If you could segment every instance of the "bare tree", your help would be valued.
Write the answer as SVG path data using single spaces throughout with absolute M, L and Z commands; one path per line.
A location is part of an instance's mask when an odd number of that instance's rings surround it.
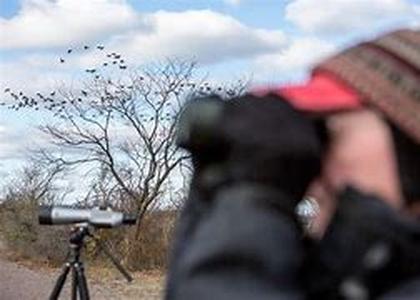
M 61 177 L 62 179 L 63 170 L 54 165 L 45 165 L 35 161 L 29 161 L 29 163 L 11 179 L 4 192 L 4 198 L 0 205 L 0 232 L 4 240 L 8 245 L 16 258 L 22 255 L 23 257 L 35 259 L 51 259 L 57 263 L 62 261 L 65 257 L 67 253 L 67 248 L 66 229 L 61 227 L 40 226 L 38 222 L 38 205 L 45 204 L 60 203 L 65 196 L 66 190 L 59 187 Z
M 213 86 L 204 79 L 197 79 L 195 72 L 196 66 L 193 62 L 174 59 L 151 65 L 138 70 L 127 69 L 126 61 L 119 53 L 107 53 L 107 59 L 101 65 L 86 69 L 89 78 L 82 79 L 77 86 L 65 85 L 47 94 L 41 93 L 31 96 L 25 95 L 21 92 L 7 91 L 14 101 L 8 108 L 15 110 L 26 108 L 50 112 L 55 118 L 41 128 L 55 148 L 49 147 L 41 152 L 44 160 L 60 169 L 78 168 L 79 174 L 95 172 L 96 176 L 88 176 L 82 180 L 94 179 L 87 198 L 94 196 L 94 201 L 103 205 L 112 205 L 136 212 L 138 217 L 135 239 L 139 236 L 141 221 L 147 211 L 157 199 L 165 199 L 165 189 L 172 185 L 166 184 L 172 174 L 182 174 L 178 170 L 184 166 L 183 162 L 187 159 L 186 154 L 178 150 L 175 144 L 176 121 L 186 100 L 195 95 L 219 94 L 226 97 L 233 97 L 245 91 L 246 82 L 237 82 L 231 86 Z M 65 63 L 68 59 L 60 59 L 60 63 Z
M 61 175 L 63 170 L 57 166 L 45 166 L 33 161 L 24 168 L 10 183 L 7 187 L 3 201 L 1 202 L 2 212 L 3 215 L 9 215 L 9 219 L 21 230 L 24 230 L 24 235 L 36 237 L 37 231 L 37 213 L 39 204 L 50 204 L 60 196 L 56 189 L 56 179 Z
M 187 156 L 179 151 L 174 144 L 176 121 L 185 101 L 194 94 L 214 93 L 214 89 L 206 81 L 194 82 L 194 73 L 195 64 L 190 62 L 169 61 L 151 66 L 141 72 L 133 72 L 117 80 L 100 76 L 89 82 L 80 91 L 60 89 L 52 102 L 58 104 L 55 108 L 55 114 L 59 114 L 63 125 L 47 125 L 41 128 L 52 140 L 55 145 L 62 149 L 72 149 L 71 153 L 60 157 L 48 156 L 53 163 L 64 166 L 87 165 L 101 172 L 100 182 L 96 187 L 106 182 L 108 198 L 124 200 L 121 204 L 130 209 L 134 209 L 139 217 L 135 237 L 139 236 L 141 220 L 153 202 L 162 197 L 165 190 L 165 182 L 173 172 Z M 216 88 L 222 92 L 226 89 Z
M 3 205 L 10 201 L 11 202 L 17 199 L 30 203 L 34 207 L 40 204 L 50 204 L 55 201 L 60 201 L 56 198 L 61 194 L 57 192 L 56 180 L 63 174 L 63 169 L 57 165 L 49 165 L 47 166 L 37 161 L 29 161 L 29 164 L 23 168 L 16 178 L 13 178 L 7 188 L 5 199 L 3 201 Z

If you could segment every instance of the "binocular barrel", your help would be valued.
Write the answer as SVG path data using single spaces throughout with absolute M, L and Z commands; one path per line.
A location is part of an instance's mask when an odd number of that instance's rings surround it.
M 40 225 L 61 225 L 83 223 L 87 223 L 95 227 L 102 228 L 108 228 L 117 227 L 123 225 L 134 225 L 136 222 L 136 216 L 134 215 L 117 212 L 110 210 L 88 209 L 80 209 L 57 206 L 40 206 L 38 214 L 38 220 Z
M 219 132 L 218 126 L 220 124 L 224 108 L 224 104 L 222 100 L 209 97 L 211 98 L 205 98 L 188 103 L 185 107 L 182 113 L 178 124 L 178 128 L 176 136 L 176 142 L 178 146 L 192 151 L 200 149 L 201 150 L 209 148 L 217 149 L 221 143 L 225 142 Z

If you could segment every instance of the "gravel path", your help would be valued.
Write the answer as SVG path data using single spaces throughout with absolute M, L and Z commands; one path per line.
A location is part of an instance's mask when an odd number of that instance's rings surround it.
M 0 256 L 0 300 L 40 300 L 47 299 L 54 285 L 56 279 L 60 272 L 60 269 L 34 269 L 34 267 L 28 268 L 27 266 L 14 262 L 9 261 Z M 110 299 L 127 300 L 131 299 L 156 300 L 161 299 L 162 284 L 163 280 L 161 275 L 140 273 L 133 274 L 134 280 L 132 283 L 128 284 L 117 274 L 110 276 L 108 272 L 105 276 L 101 277 L 101 274 L 97 269 L 94 278 L 88 276 L 88 282 L 92 300 L 101 299 Z M 69 275 L 60 299 L 70 299 L 69 289 L 70 275 Z M 5 250 L 3 245 L 0 242 L 0 254 Z M 88 275 L 90 270 L 87 270 Z

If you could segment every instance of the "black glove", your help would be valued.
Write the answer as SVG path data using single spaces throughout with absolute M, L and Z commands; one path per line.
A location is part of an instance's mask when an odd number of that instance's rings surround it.
M 306 286 L 310 299 L 358 299 L 375 299 L 397 287 L 403 283 L 420 276 L 420 225 L 395 210 L 383 201 L 372 195 L 366 194 L 349 187 L 340 194 L 337 211 L 324 237 L 308 256 L 306 266 L 304 271 Z
M 267 96 L 262 98 L 250 95 L 246 95 L 229 101 L 223 101 L 217 97 L 210 97 L 191 101 L 186 107 L 180 119 L 178 137 L 178 144 L 191 152 L 195 169 L 195 183 L 208 190 L 213 190 L 222 185 L 240 183 L 260 184 L 272 188 L 280 189 L 294 200 L 294 204 L 301 199 L 310 181 L 319 173 L 320 167 L 321 144 L 316 127 L 312 121 L 294 109 L 286 102 L 276 96 Z

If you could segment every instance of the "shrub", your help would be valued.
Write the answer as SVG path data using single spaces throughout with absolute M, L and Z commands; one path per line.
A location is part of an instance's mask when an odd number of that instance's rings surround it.
M 41 262 L 47 262 L 55 266 L 61 265 L 65 260 L 68 253 L 68 239 L 70 232 L 70 226 L 39 226 L 37 218 L 37 204 L 26 199 L 14 199 L 6 201 L 0 205 L 0 228 L 2 228 L 2 236 L 9 248 L 17 258 L 24 258 Z M 131 270 L 165 269 L 167 262 L 167 254 L 172 234 L 176 216 L 176 211 L 155 210 L 147 213 L 142 222 L 141 233 L 136 241 L 134 237 L 135 228 L 125 227 L 110 229 L 100 229 L 95 234 L 99 240 L 105 243 L 111 252 Z M 91 263 L 108 265 L 111 264 L 95 242 L 88 242 L 84 251 L 85 256 Z

